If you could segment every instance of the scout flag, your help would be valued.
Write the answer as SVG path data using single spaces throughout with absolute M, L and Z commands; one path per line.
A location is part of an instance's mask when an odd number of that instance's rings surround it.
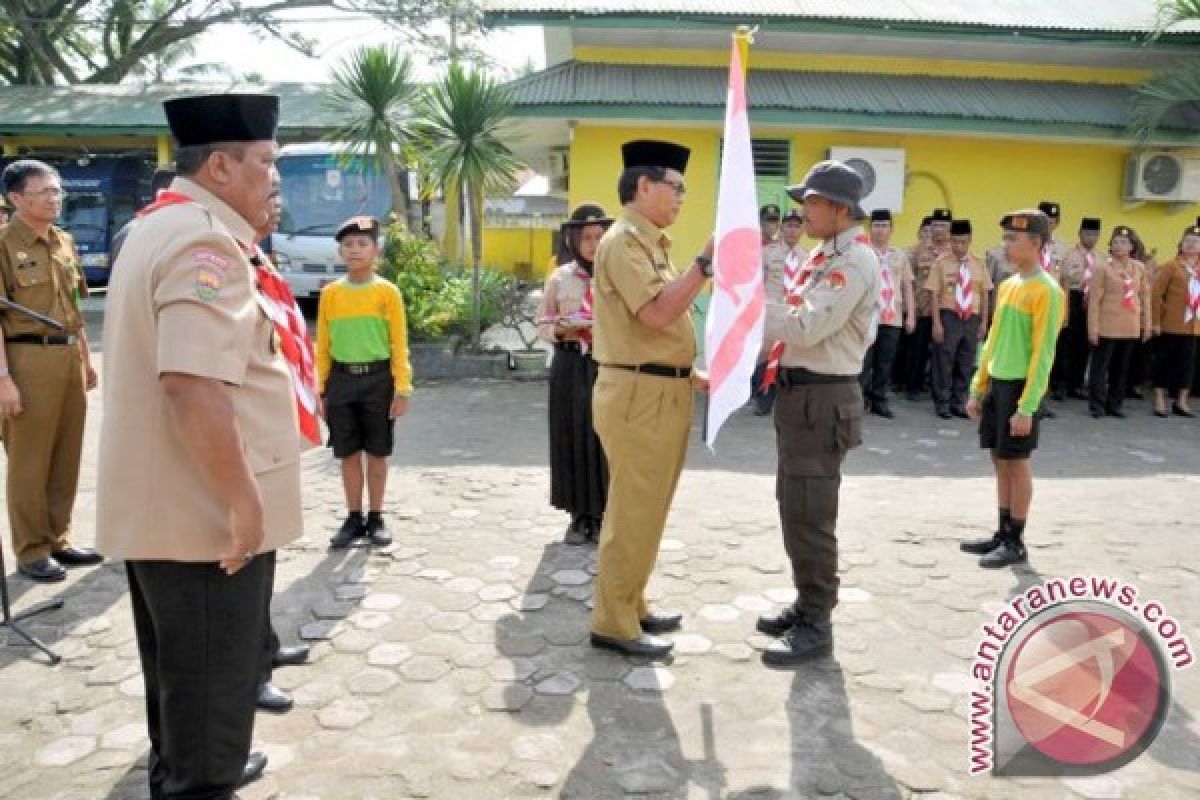
M 741 29 L 733 38 L 716 222 L 713 290 L 706 320 L 706 352 L 708 356 L 709 394 L 705 428 L 705 440 L 711 449 L 722 423 L 749 400 L 752 376 L 762 342 L 765 303 L 757 196 L 745 86 L 746 62 L 750 41 L 750 33 Z

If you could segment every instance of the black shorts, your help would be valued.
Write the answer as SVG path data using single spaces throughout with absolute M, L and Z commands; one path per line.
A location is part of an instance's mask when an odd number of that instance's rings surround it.
M 333 450 L 335 458 L 342 459 L 361 451 L 377 457 L 386 457 L 392 455 L 394 444 L 394 420 L 390 418 L 390 409 L 395 394 L 392 373 L 386 369 L 366 375 L 354 375 L 341 370 L 335 364 L 326 383 L 324 399 L 327 424 L 329 428 L 329 445 Z
M 1017 412 L 1019 400 L 1026 384 L 1024 380 L 1000 380 L 992 379 L 982 403 L 982 411 L 979 429 L 980 446 L 985 449 L 993 450 L 995 457 L 1006 460 L 1028 459 L 1037 445 L 1038 439 L 1040 415 L 1034 413 L 1030 435 L 1022 437 L 1012 437 L 1010 430 L 1010 418 Z

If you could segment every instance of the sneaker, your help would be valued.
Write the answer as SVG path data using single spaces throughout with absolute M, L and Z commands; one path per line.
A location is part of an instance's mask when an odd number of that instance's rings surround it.
M 827 657 L 833 653 L 833 636 L 831 623 L 828 618 L 821 619 L 805 617 L 785 633 L 782 638 L 768 646 L 762 653 L 762 660 L 765 665 L 775 667 L 793 667 L 813 659 Z
M 960 550 L 967 553 L 979 555 L 985 555 L 993 551 L 1003 543 L 1002 535 L 998 532 L 994 532 L 992 536 L 988 537 L 964 540 L 959 543 Z
M 350 513 L 334 536 L 330 539 L 330 548 L 335 549 L 343 549 L 349 547 L 355 539 L 367 536 L 366 526 L 361 513 Z
M 1026 562 L 1028 557 L 1026 548 L 1020 540 L 1005 539 L 999 546 L 980 558 L 979 565 L 985 568 L 1001 568 L 1012 565 Z
M 393 540 L 392 536 L 381 513 L 373 512 L 368 515 L 364 529 L 364 535 L 370 540 L 371 544 L 380 547 L 385 547 L 391 544 Z

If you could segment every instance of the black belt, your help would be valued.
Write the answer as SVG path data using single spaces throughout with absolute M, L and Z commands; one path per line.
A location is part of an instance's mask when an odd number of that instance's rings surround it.
M 555 349 L 570 352 L 582 352 L 582 347 L 580 343 L 576 341 L 560 341 L 554 343 Z
M 361 363 L 352 363 L 334 362 L 333 367 L 349 374 L 359 376 L 372 374 L 390 369 L 391 364 L 390 360 L 380 360 L 380 361 Z
M 77 335 L 73 334 L 64 335 L 62 334 L 44 335 L 40 334 L 17 334 L 5 338 L 6 343 L 15 344 L 19 344 L 56 345 L 61 346 L 76 345 L 78 341 Z
M 627 365 L 621 364 L 605 364 L 601 366 L 663 377 L 676 378 L 689 378 L 692 371 L 691 367 L 677 367 L 650 363 L 652 364 Z
M 846 384 L 859 382 L 859 375 L 838 375 L 817 373 L 801 367 L 781 368 L 778 375 L 778 383 L 782 386 L 791 386 L 837 384 Z

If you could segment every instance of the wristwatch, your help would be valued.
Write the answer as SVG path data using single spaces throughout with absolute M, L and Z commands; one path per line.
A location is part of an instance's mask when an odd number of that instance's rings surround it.
M 711 278 L 713 275 L 712 259 L 702 255 L 697 255 L 694 260 L 696 264 L 700 267 L 703 274 L 707 277 Z

